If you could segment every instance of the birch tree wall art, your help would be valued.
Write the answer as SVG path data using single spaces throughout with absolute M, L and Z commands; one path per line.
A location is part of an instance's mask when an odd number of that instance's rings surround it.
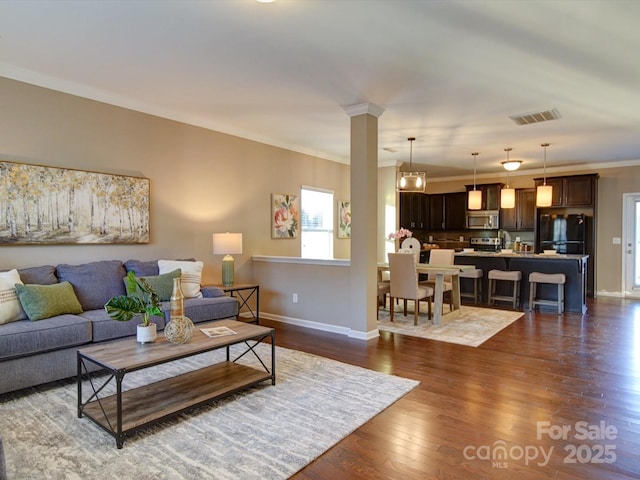
M 140 244 L 149 242 L 149 179 L 76 170 L 0 161 L 0 246 L 13 245 L 80 244 Z

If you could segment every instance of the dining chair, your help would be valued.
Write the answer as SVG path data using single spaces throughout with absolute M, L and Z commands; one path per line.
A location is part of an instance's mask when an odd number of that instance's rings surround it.
M 428 263 L 433 265 L 444 266 L 453 265 L 455 258 L 455 250 L 451 249 L 432 249 L 430 252 L 429 261 Z M 443 294 L 448 296 L 450 309 L 453 310 L 452 279 L 450 275 L 445 275 L 444 277 Z M 421 285 L 425 285 L 435 289 L 436 275 L 434 274 L 428 274 L 427 280 L 420 282 Z
M 390 277 L 390 321 L 393 322 L 394 316 L 394 298 L 405 299 L 405 317 L 407 313 L 406 300 L 414 300 L 415 304 L 414 309 L 414 325 L 418 325 L 418 318 L 420 306 L 420 301 L 428 301 L 428 317 L 431 318 L 432 314 L 431 299 L 434 293 L 433 288 L 423 285 L 419 285 L 415 258 L 413 254 L 409 253 L 388 253 Z
M 377 287 L 376 307 L 377 315 L 377 319 L 379 315 L 380 304 L 386 306 L 386 298 L 390 291 L 390 281 L 379 281 Z

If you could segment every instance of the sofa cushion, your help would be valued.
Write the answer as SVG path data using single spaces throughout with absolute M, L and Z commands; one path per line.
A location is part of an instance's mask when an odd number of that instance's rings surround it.
M 59 280 L 71 283 L 81 304 L 84 311 L 102 309 L 104 305 L 111 297 L 127 294 L 122 279 L 127 275 L 123 265 L 118 259 L 111 261 L 102 261 L 83 264 L 77 266 L 64 264 L 58 265 L 56 269 Z
M 189 318 L 195 323 L 216 320 L 226 318 L 235 317 L 238 312 L 238 303 L 237 299 L 229 296 L 223 296 L 214 298 L 188 298 L 184 300 L 184 306 L 185 316 Z M 165 321 L 167 324 L 170 320 L 170 302 L 163 302 L 161 307 L 165 315 Z
M 225 294 L 224 290 L 219 287 L 213 286 L 206 286 L 201 288 L 201 292 L 202 292 L 204 298 L 213 298 L 218 297 L 225 296 Z
M 129 260 L 124 263 L 124 266 L 127 272 L 132 271 L 138 276 L 154 276 L 159 274 L 159 269 L 157 260 L 149 261 Z
M 17 295 L 15 284 L 23 284 L 17 270 L 14 269 L 6 272 L 0 272 L 0 324 L 8 323 L 26 318 L 26 315 L 22 308 Z
M 76 315 L 61 315 L 35 322 L 23 320 L 0 326 L 0 360 L 42 353 L 49 351 L 85 344 L 92 340 L 91 322 Z
M 46 285 L 58 283 L 58 279 L 55 274 L 55 267 L 50 265 L 27 268 L 18 270 L 21 279 L 24 284 L 37 284 Z
M 102 309 L 83 312 L 79 316 L 91 322 L 93 342 L 99 342 L 136 335 L 137 325 L 141 323 L 140 317 L 135 317 L 128 321 L 123 322 L 114 320 Z M 162 330 L 165 325 L 165 321 L 164 317 L 154 316 L 150 320 L 156 324 L 158 330 Z
M 204 265 L 202 261 L 181 261 L 159 260 L 158 265 L 160 274 L 168 273 L 176 269 L 180 269 L 182 273 L 181 278 L 181 284 L 184 297 L 186 298 L 203 297 L 200 288 L 203 266 Z
M 174 271 L 160 275 L 150 276 L 144 276 L 138 277 L 145 279 L 150 286 L 155 290 L 161 301 L 169 301 L 173 292 L 173 282 L 174 278 L 181 278 L 181 270 L 179 269 L 174 270 Z M 135 292 L 130 292 L 128 286 L 128 279 L 125 277 L 123 281 L 127 290 L 127 295 L 131 296 Z
M 40 320 L 49 318 L 58 315 L 82 313 L 82 308 L 70 283 L 65 281 L 57 284 L 49 285 L 28 285 L 16 284 L 15 286 L 19 300 L 26 314 L 30 320 Z

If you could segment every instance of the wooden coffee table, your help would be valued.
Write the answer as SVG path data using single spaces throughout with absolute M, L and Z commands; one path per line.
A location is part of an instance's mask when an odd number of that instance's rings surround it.
M 117 448 L 122 448 L 125 439 L 136 431 L 205 403 L 237 392 L 270 379 L 273 386 L 276 382 L 275 367 L 275 329 L 232 320 L 222 320 L 205 324 L 197 324 L 192 340 L 188 343 L 179 345 L 169 343 L 161 334 L 154 343 L 140 344 L 134 338 L 80 349 L 77 354 L 78 419 L 85 415 L 106 431 L 115 437 Z M 226 360 L 212 365 L 139 387 L 123 391 L 125 374 L 221 348 L 226 348 Z M 270 369 L 254 350 L 255 346 L 267 339 L 271 340 L 271 364 Z M 237 334 L 210 338 L 199 329 L 226 326 Z M 263 366 L 262 370 L 235 362 L 246 354 L 253 354 Z M 83 399 L 82 385 L 83 375 L 87 375 L 92 392 L 87 399 Z M 116 394 L 100 397 L 102 389 L 113 380 L 115 381 Z M 247 348 L 234 359 L 230 358 L 230 346 L 244 344 Z M 95 377 L 105 371 L 109 373 L 107 379 Z

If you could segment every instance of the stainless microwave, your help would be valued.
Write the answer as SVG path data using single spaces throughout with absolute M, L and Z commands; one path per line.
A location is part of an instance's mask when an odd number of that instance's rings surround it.
M 477 211 L 467 211 L 466 216 L 466 229 L 499 230 L 499 211 L 495 210 L 487 211 L 489 210 L 481 210 Z

